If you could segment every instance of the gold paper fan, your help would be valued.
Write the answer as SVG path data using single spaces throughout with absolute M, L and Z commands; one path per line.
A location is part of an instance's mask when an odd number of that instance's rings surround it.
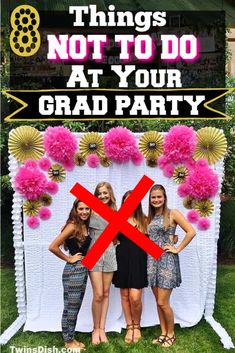
M 97 154 L 101 158 L 105 156 L 104 149 L 103 141 L 102 137 L 99 133 L 95 132 L 88 132 L 81 138 L 79 144 L 79 148 L 80 154 L 84 157 L 88 156 L 89 154 L 93 154 L 93 153 Z
M 57 182 L 61 182 L 65 179 L 66 175 L 65 169 L 64 169 L 62 165 L 58 164 L 53 164 L 49 169 L 48 174 L 49 178 L 53 181 Z
M 157 159 L 151 158 L 153 159 L 149 158 L 147 159 L 146 160 L 146 164 L 148 167 L 152 167 L 153 168 L 157 166 Z
M 194 209 L 198 211 L 201 217 L 205 217 L 209 216 L 213 213 L 214 209 L 214 205 L 212 201 L 208 199 L 204 199 L 206 200 L 199 200 L 195 202 Z
M 50 194 L 44 193 L 40 198 L 39 200 L 43 206 L 50 206 L 52 202 L 52 198 Z
M 195 204 L 195 199 L 190 196 L 186 196 L 188 197 L 184 198 L 183 203 L 184 207 L 187 209 L 193 209 Z
M 38 130 L 33 127 L 29 126 L 20 126 L 10 132 L 8 144 L 9 150 L 11 154 L 15 157 L 17 161 L 22 162 L 28 159 L 34 159 L 38 160 L 42 157 L 44 153 L 43 142 L 43 136 Z
M 224 155 L 226 151 L 227 147 L 227 141 L 225 137 L 223 131 L 222 133 L 219 129 L 212 127 L 206 127 L 197 131 L 197 138 L 198 140 L 194 154 L 194 159 L 197 160 L 202 158 L 206 158 L 207 159 L 209 164 L 213 164 L 220 160 Z
M 100 162 L 103 167 L 110 167 L 108 166 L 112 165 L 112 161 L 107 157 L 102 157 L 101 159 L 100 157 Z
M 74 156 L 74 161 L 77 166 L 81 166 L 85 165 L 86 162 L 85 159 L 81 154 L 82 153 L 76 152 Z
M 38 214 L 41 203 L 37 200 L 28 200 L 23 203 L 23 209 L 24 213 L 28 216 L 36 216 Z
M 163 148 L 163 137 L 159 132 L 153 131 L 148 131 L 142 135 L 139 141 L 139 149 L 142 153 L 146 159 L 156 159 L 162 154 Z
M 178 184 L 180 184 L 184 182 L 189 173 L 188 169 L 186 167 L 182 166 L 178 166 L 174 169 L 173 176 L 173 180 Z

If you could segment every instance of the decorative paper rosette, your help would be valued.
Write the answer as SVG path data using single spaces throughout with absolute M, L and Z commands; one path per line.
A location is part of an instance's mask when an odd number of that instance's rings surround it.
M 38 215 L 39 210 L 41 205 L 40 201 L 36 200 L 26 200 L 23 204 L 23 212 L 28 216 L 34 216 Z
M 52 202 L 52 198 L 50 194 L 46 193 L 44 193 L 39 199 L 40 203 L 44 206 L 50 206 Z
M 48 172 L 48 175 L 51 180 L 57 182 L 61 182 L 65 179 L 66 175 L 65 169 L 64 169 L 62 165 L 58 164 L 53 164 L 50 168 Z
M 162 154 L 163 150 L 163 137 L 159 132 L 155 131 L 148 131 L 142 135 L 139 141 L 139 149 L 144 156 L 147 160 L 157 160 L 158 157 Z
M 171 127 L 169 131 L 164 138 L 163 146 L 164 154 L 168 161 L 174 163 L 174 164 L 183 163 L 191 158 L 195 149 L 197 140 L 196 139 L 196 134 L 192 127 L 188 127 L 183 125 L 178 125 Z
M 200 200 L 196 201 L 194 205 L 194 209 L 197 210 L 201 217 L 205 217 L 209 216 L 213 213 L 214 209 L 214 205 L 212 201 L 208 199 L 204 199 L 206 200 Z
M 195 200 L 195 199 L 190 196 L 188 196 L 183 200 L 183 204 L 186 209 L 192 209 L 194 208 Z
M 100 157 L 104 157 L 104 146 L 102 136 L 97 132 L 88 132 L 80 139 L 79 146 L 79 150 L 82 157 L 86 157 L 91 154 L 96 154 Z
M 85 158 L 83 157 L 81 153 L 77 152 L 76 152 L 74 156 L 74 162 L 77 166 L 81 166 L 85 165 Z
M 22 162 L 28 159 L 35 159 L 37 160 L 41 158 L 44 153 L 43 142 L 43 136 L 38 130 L 33 127 L 29 126 L 20 126 L 10 132 L 8 143 L 9 150 L 11 154 L 15 157 L 17 161 Z
M 186 178 L 189 174 L 189 172 L 187 168 L 183 166 L 178 166 L 174 169 L 173 176 L 173 180 L 178 184 L 184 183 Z
M 197 140 L 198 140 L 194 154 L 194 159 L 199 160 L 197 159 L 205 158 L 207 159 L 209 164 L 213 164 L 220 160 L 224 155 L 226 151 L 227 147 L 227 141 L 223 132 L 222 132 L 218 129 L 214 127 L 206 127 L 197 131 Z
M 137 148 L 135 136 L 133 134 L 130 130 L 124 127 L 114 127 L 107 132 L 104 137 L 104 143 L 105 153 L 109 159 L 119 164 L 128 162 L 136 152 Z
M 74 165 L 74 157 L 77 147 L 77 142 L 76 138 L 70 130 L 62 126 L 55 127 L 48 127 L 45 132 L 44 137 L 44 146 L 47 153 L 49 157 L 60 163 L 62 163 L 65 168 L 71 170 Z
M 100 158 L 100 164 L 104 167 L 108 167 L 112 165 L 112 161 L 107 157 L 102 157 L 104 158 Z

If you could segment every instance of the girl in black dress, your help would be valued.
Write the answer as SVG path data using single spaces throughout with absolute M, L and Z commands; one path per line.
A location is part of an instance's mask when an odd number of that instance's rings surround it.
M 142 309 L 142 304 L 141 300 L 142 292 L 142 288 L 147 287 L 148 286 L 147 279 L 147 253 L 140 248 L 123 234 L 119 232 L 118 237 L 118 244 L 116 250 L 118 269 L 114 274 L 113 282 L 116 288 L 120 288 L 121 301 L 126 323 L 127 330 L 125 338 L 125 343 L 138 342 L 141 337 L 140 324 Z M 143 212 L 141 202 L 137 207 L 133 214 L 129 217 L 128 222 L 142 232 L 146 233 L 147 224 L 146 217 Z M 131 191 L 127 191 L 122 198 L 122 204 L 126 199 L 130 195 Z
M 49 246 L 49 250 L 57 256 L 66 262 L 62 277 L 64 290 L 64 308 L 62 316 L 62 333 L 66 348 L 80 350 L 84 349 L 85 345 L 81 342 L 76 341 L 74 338 L 77 316 L 81 306 L 84 295 L 87 282 L 88 273 L 88 269 L 80 263 L 81 261 L 86 254 L 90 245 L 91 239 L 88 233 L 88 226 L 90 215 L 90 208 L 81 201 L 76 199 L 67 221 L 61 232 L 53 241 Z M 69 250 L 69 255 L 67 255 L 59 249 L 62 244 Z

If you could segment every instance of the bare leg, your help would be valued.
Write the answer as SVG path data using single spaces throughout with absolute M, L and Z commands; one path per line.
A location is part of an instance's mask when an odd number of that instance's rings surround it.
M 109 296 L 110 288 L 113 276 L 113 272 L 104 272 L 102 273 L 103 277 L 103 298 L 101 310 L 100 325 L 99 324 L 100 330 L 100 341 L 102 342 L 106 342 L 108 341 L 105 333 L 105 326 L 107 314 L 109 303 Z
M 167 333 L 167 325 L 165 319 L 164 314 L 160 306 L 157 305 L 158 314 L 160 323 L 161 331 L 161 336 L 165 336 Z M 152 290 L 156 300 L 156 305 L 158 301 L 158 289 L 160 288 L 154 287 L 153 286 Z
M 92 311 L 93 320 L 94 326 L 94 330 L 92 333 L 92 344 L 96 344 L 100 343 L 99 331 L 100 325 L 100 321 L 102 308 L 103 296 L 103 279 L 102 272 L 90 272 L 90 277 L 93 290 Z
M 138 289 L 132 288 L 129 291 L 130 295 L 130 299 L 132 318 L 133 318 L 134 330 L 134 336 L 133 341 L 136 342 L 141 338 L 140 324 L 142 309 L 142 303 L 141 299 L 142 293 L 142 289 Z
M 166 333 L 168 338 L 173 338 L 174 336 L 174 314 L 169 302 L 170 297 L 172 290 L 173 289 L 168 289 L 158 288 L 158 297 L 157 304 L 160 309 L 161 309 L 165 320 L 167 331 Z M 163 344 L 164 347 L 167 347 L 173 344 L 174 342 L 170 343 L 172 342 L 167 343 L 166 340 Z
M 127 343 L 131 343 L 133 340 L 133 328 L 132 323 L 133 319 L 132 318 L 130 301 L 129 296 L 129 289 L 127 288 L 123 289 L 120 289 L 121 299 L 122 307 L 126 322 L 127 328 L 127 330 L 125 338 L 125 342 Z

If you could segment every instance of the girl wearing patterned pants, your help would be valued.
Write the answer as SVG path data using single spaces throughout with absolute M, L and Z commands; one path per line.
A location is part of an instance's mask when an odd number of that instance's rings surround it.
M 87 268 L 82 265 L 81 261 L 86 254 L 90 245 L 91 239 L 88 233 L 88 226 L 90 215 L 90 208 L 79 200 L 75 200 L 67 221 L 61 232 L 49 246 L 49 250 L 57 256 L 66 262 L 62 277 L 64 290 L 64 308 L 62 318 L 62 333 L 66 348 L 75 349 L 84 349 L 85 345 L 81 342 L 76 341 L 74 337 L 77 318 L 83 299 L 87 282 L 88 272 Z M 69 255 L 66 255 L 60 248 L 62 244 L 69 251 Z

